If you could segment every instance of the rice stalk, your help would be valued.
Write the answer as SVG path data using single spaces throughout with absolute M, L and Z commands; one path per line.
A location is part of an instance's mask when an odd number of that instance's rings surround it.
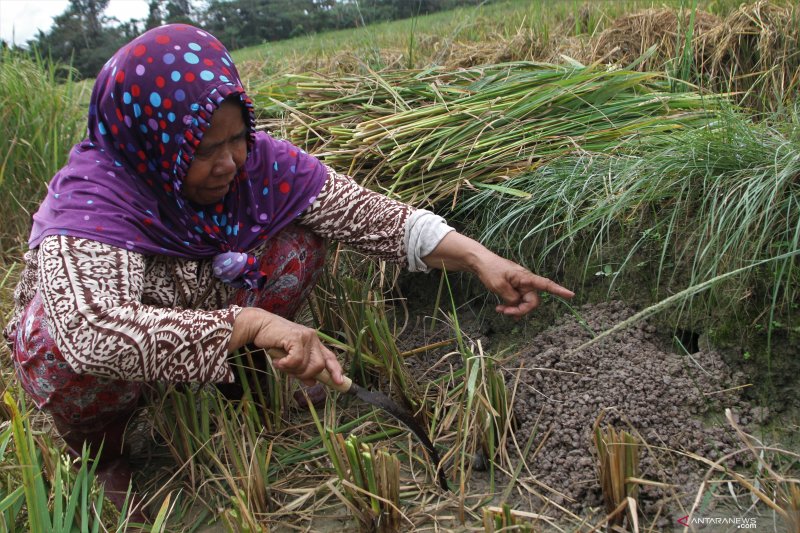
M 800 482 L 791 482 L 784 485 L 781 489 L 781 494 L 779 495 L 785 515 L 784 519 L 787 527 L 787 531 L 791 531 L 795 532 L 800 531 Z
M 350 508 L 357 511 L 356 516 L 363 530 L 372 530 L 389 531 L 397 531 L 400 523 L 400 463 L 397 457 L 384 450 L 378 450 L 360 441 L 356 435 L 351 434 L 345 439 L 341 433 L 333 434 L 329 432 L 328 444 L 341 486 L 351 504 Z
M 629 499 L 636 501 L 638 490 L 637 482 L 631 480 L 639 478 L 639 457 L 638 448 L 640 443 L 634 436 L 623 430 L 617 430 L 609 426 L 601 427 L 602 413 L 596 421 L 593 434 L 593 438 L 598 457 L 598 476 L 607 514 L 612 516 L 608 522 L 613 526 L 621 526 L 624 522 L 625 515 L 620 513 L 621 507 L 627 506 L 629 524 L 637 524 L 635 515 L 636 511 L 635 506 L 630 504 Z
M 398 325 L 391 320 L 387 311 L 387 302 L 381 294 L 387 292 L 384 288 L 394 276 L 384 263 L 368 261 L 358 266 L 362 271 L 363 277 L 357 277 L 353 271 L 350 255 L 342 252 L 337 258 L 343 265 L 334 264 L 318 283 L 314 293 L 313 307 L 318 327 L 324 340 L 346 348 L 351 357 L 349 373 L 363 384 L 375 381 L 378 376 L 388 378 L 390 390 L 397 392 L 407 405 L 416 407 L 419 394 L 409 377 L 395 340 L 398 334 Z
M 99 455 L 101 450 L 90 450 L 84 446 L 80 458 L 73 460 L 60 453 L 49 439 L 45 438 L 40 442 L 35 438 L 25 410 L 24 400 L 20 400 L 21 410 L 11 392 L 5 391 L 4 404 L 10 415 L 10 422 L 0 432 L 0 458 L 6 467 L 5 477 L 9 484 L 0 486 L 0 527 L 5 531 L 25 531 L 57 532 L 78 529 L 82 531 L 98 531 L 107 524 L 116 524 L 116 529 L 121 530 L 127 522 L 126 516 L 128 501 L 126 497 L 121 514 L 109 503 L 105 502 L 103 487 L 93 483 L 98 462 L 92 458 L 92 453 Z M 16 463 L 6 462 L 6 454 L 9 446 L 13 447 Z M 17 487 L 7 493 L 5 488 Z
M 795 102 L 800 78 L 800 13 L 795 2 L 760 0 L 739 4 L 724 17 L 698 9 L 695 1 L 691 10 L 683 10 L 687 0 L 681 0 L 681 10 L 666 7 L 623 14 L 588 43 L 591 52 L 579 56 L 588 61 L 599 61 L 628 65 L 651 48 L 654 52 L 636 68 L 651 71 L 665 69 L 676 78 L 701 87 L 708 91 L 729 93 L 735 101 L 760 111 L 781 111 Z
M 533 523 L 526 519 L 531 518 L 542 518 L 538 514 L 518 511 L 513 509 L 507 504 L 503 503 L 501 507 L 487 506 L 483 508 L 483 529 L 485 533 L 493 533 L 503 531 L 513 531 L 528 532 L 537 531 Z
M 481 229 L 480 239 L 524 261 L 534 257 L 533 270 L 547 270 L 563 264 L 576 246 L 588 247 L 582 275 L 592 272 L 592 264 L 617 263 L 611 287 L 635 269 L 645 265 L 656 270 L 652 297 L 680 280 L 694 285 L 765 258 L 774 257 L 800 249 L 800 124 L 795 117 L 775 124 L 755 123 L 735 112 L 726 110 L 713 125 L 643 142 L 636 153 L 620 154 L 585 152 L 556 160 L 506 182 L 504 186 L 519 193 L 512 195 L 489 189 L 479 190 L 460 207 L 461 218 L 473 218 L 474 226 Z M 719 309 L 741 305 L 750 288 L 750 306 L 779 315 L 788 312 L 796 298 L 797 264 L 790 255 L 774 263 L 773 273 L 747 268 L 737 283 L 715 286 L 708 299 Z
M 456 484 L 459 503 L 459 520 L 466 519 L 465 503 L 467 495 L 466 486 L 475 465 L 475 457 L 489 469 L 489 490 L 494 492 L 496 461 L 501 465 L 508 461 L 505 452 L 511 421 L 511 403 L 504 377 L 500 371 L 495 357 L 485 353 L 480 341 L 474 344 L 466 338 L 460 328 L 449 281 L 445 278 L 452 308 L 449 319 L 458 350 L 451 355 L 460 359 L 457 366 L 433 381 L 428 388 L 438 388 L 438 398 L 433 402 L 434 410 L 431 416 L 431 434 L 436 436 L 435 440 L 453 442 L 442 458 L 444 464 L 452 462 L 457 478 Z
M 306 146 L 334 167 L 346 169 L 363 183 L 413 205 L 431 205 L 447 200 L 455 203 L 459 191 L 475 183 L 500 183 L 578 148 L 608 152 L 633 146 L 639 138 L 707 123 L 713 101 L 691 93 L 669 93 L 657 74 L 593 66 L 559 66 L 536 63 L 511 63 L 457 71 L 437 69 L 386 72 L 370 76 L 335 78 L 293 76 L 300 101 L 291 107 L 286 132 L 294 142 Z

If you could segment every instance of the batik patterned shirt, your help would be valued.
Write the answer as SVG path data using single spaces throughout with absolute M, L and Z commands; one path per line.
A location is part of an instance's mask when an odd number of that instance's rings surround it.
M 22 311 L 38 291 L 42 299 L 52 335 L 67 361 L 76 372 L 120 379 L 151 381 L 229 381 L 233 378 L 227 362 L 227 350 L 235 319 L 242 308 L 228 304 L 236 289 L 213 276 L 211 260 L 190 260 L 172 257 L 140 254 L 88 239 L 69 236 L 50 236 L 24 255 L 25 267 L 15 293 L 15 311 L 4 333 L 9 340 L 14 336 Z M 341 242 L 372 256 L 406 265 L 408 261 L 406 225 L 415 209 L 361 187 L 351 179 L 328 168 L 328 178 L 316 201 L 295 221 L 323 237 Z

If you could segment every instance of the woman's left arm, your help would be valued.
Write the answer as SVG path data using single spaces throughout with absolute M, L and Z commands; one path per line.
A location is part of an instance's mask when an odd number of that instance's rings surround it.
M 432 252 L 421 258 L 428 267 L 444 269 L 451 271 L 468 271 L 474 273 L 488 289 L 499 296 L 505 302 L 496 306 L 496 311 L 515 318 L 521 317 L 537 307 L 540 301 L 539 292 L 545 292 L 565 298 L 573 297 L 574 293 L 551 280 L 534 274 L 525 268 L 492 252 L 476 241 L 452 230 L 445 235 Z

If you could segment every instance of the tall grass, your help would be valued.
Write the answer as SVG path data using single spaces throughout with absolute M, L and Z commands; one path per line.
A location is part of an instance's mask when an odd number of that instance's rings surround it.
M 70 69 L 50 63 L 39 56 L 32 58 L 14 52 L 2 51 L 0 55 L 0 210 L 6 214 L 3 226 L 0 230 L 0 247 L 5 253 L 14 250 L 27 238 L 31 216 L 44 195 L 46 185 L 57 170 L 66 163 L 69 150 L 77 142 L 85 127 L 85 111 L 80 104 L 81 95 L 79 87 L 72 79 Z
M 4 408 L 10 419 L 8 423 L 0 425 L 0 463 L 3 467 L 0 489 L 0 531 L 28 531 L 59 533 L 65 531 L 97 532 L 103 530 L 125 531 L 127 524 L 125 514 L 127 502 L 122 513 L 117 512 L 112 504 L 105 502 L 103 488 L 94 484 L 94 475 L 98 464 L 90 459 L 98 450 L 83 449 L 77 465 L 66 455 L 61 455 L 49 438 L 35 436 L 23 400 L 20 407 L 11 392 L 5 391 L 4 396 Z
M 648 265 L 657 272 L 656 287 L 688 287 L 757 261 L 800 249 L 800 125 L 797 114 L 776 124 L 754 123 L 739 112 L 727 111 L 706 128 L 688 129 L 649 141 L 638 154 L 614 155 L 586 151 L 547 164 L 533 172 L 515 177 L 503 185 L 515 195 L 489 190 L 478 192 L 462 206 L 461 216 L 473 219 L 481 238 L 520 257 L 535 257 L 532 267 L 543 268 L 545 261 L 562 262 L 575 246 L 587 246 L 583 275 L 594 273 L 598 264 L 614 264 L 615 281 L 623 282 L 636 268 Z M 796 257 L 775 262 L 772 271 L 753 269 L 732 284 L 722 284 L 711 291 L 713 305 L 734 304 L 741 310 L 745 300 L 753 318 L 766 309 L 769 315 L 796 312 L 798 271 Z

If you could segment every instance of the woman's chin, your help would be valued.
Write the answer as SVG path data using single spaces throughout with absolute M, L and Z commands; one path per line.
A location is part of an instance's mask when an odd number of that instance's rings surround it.
M 202 206 L 214 204 L 220 201 L 225 197 L 231 187 L 227 185 L 222 187 L 211 189 L 206 189 L 201 191 L 197 191 L 196 193 L 189 196 L 189 200 L 194 203 Z

